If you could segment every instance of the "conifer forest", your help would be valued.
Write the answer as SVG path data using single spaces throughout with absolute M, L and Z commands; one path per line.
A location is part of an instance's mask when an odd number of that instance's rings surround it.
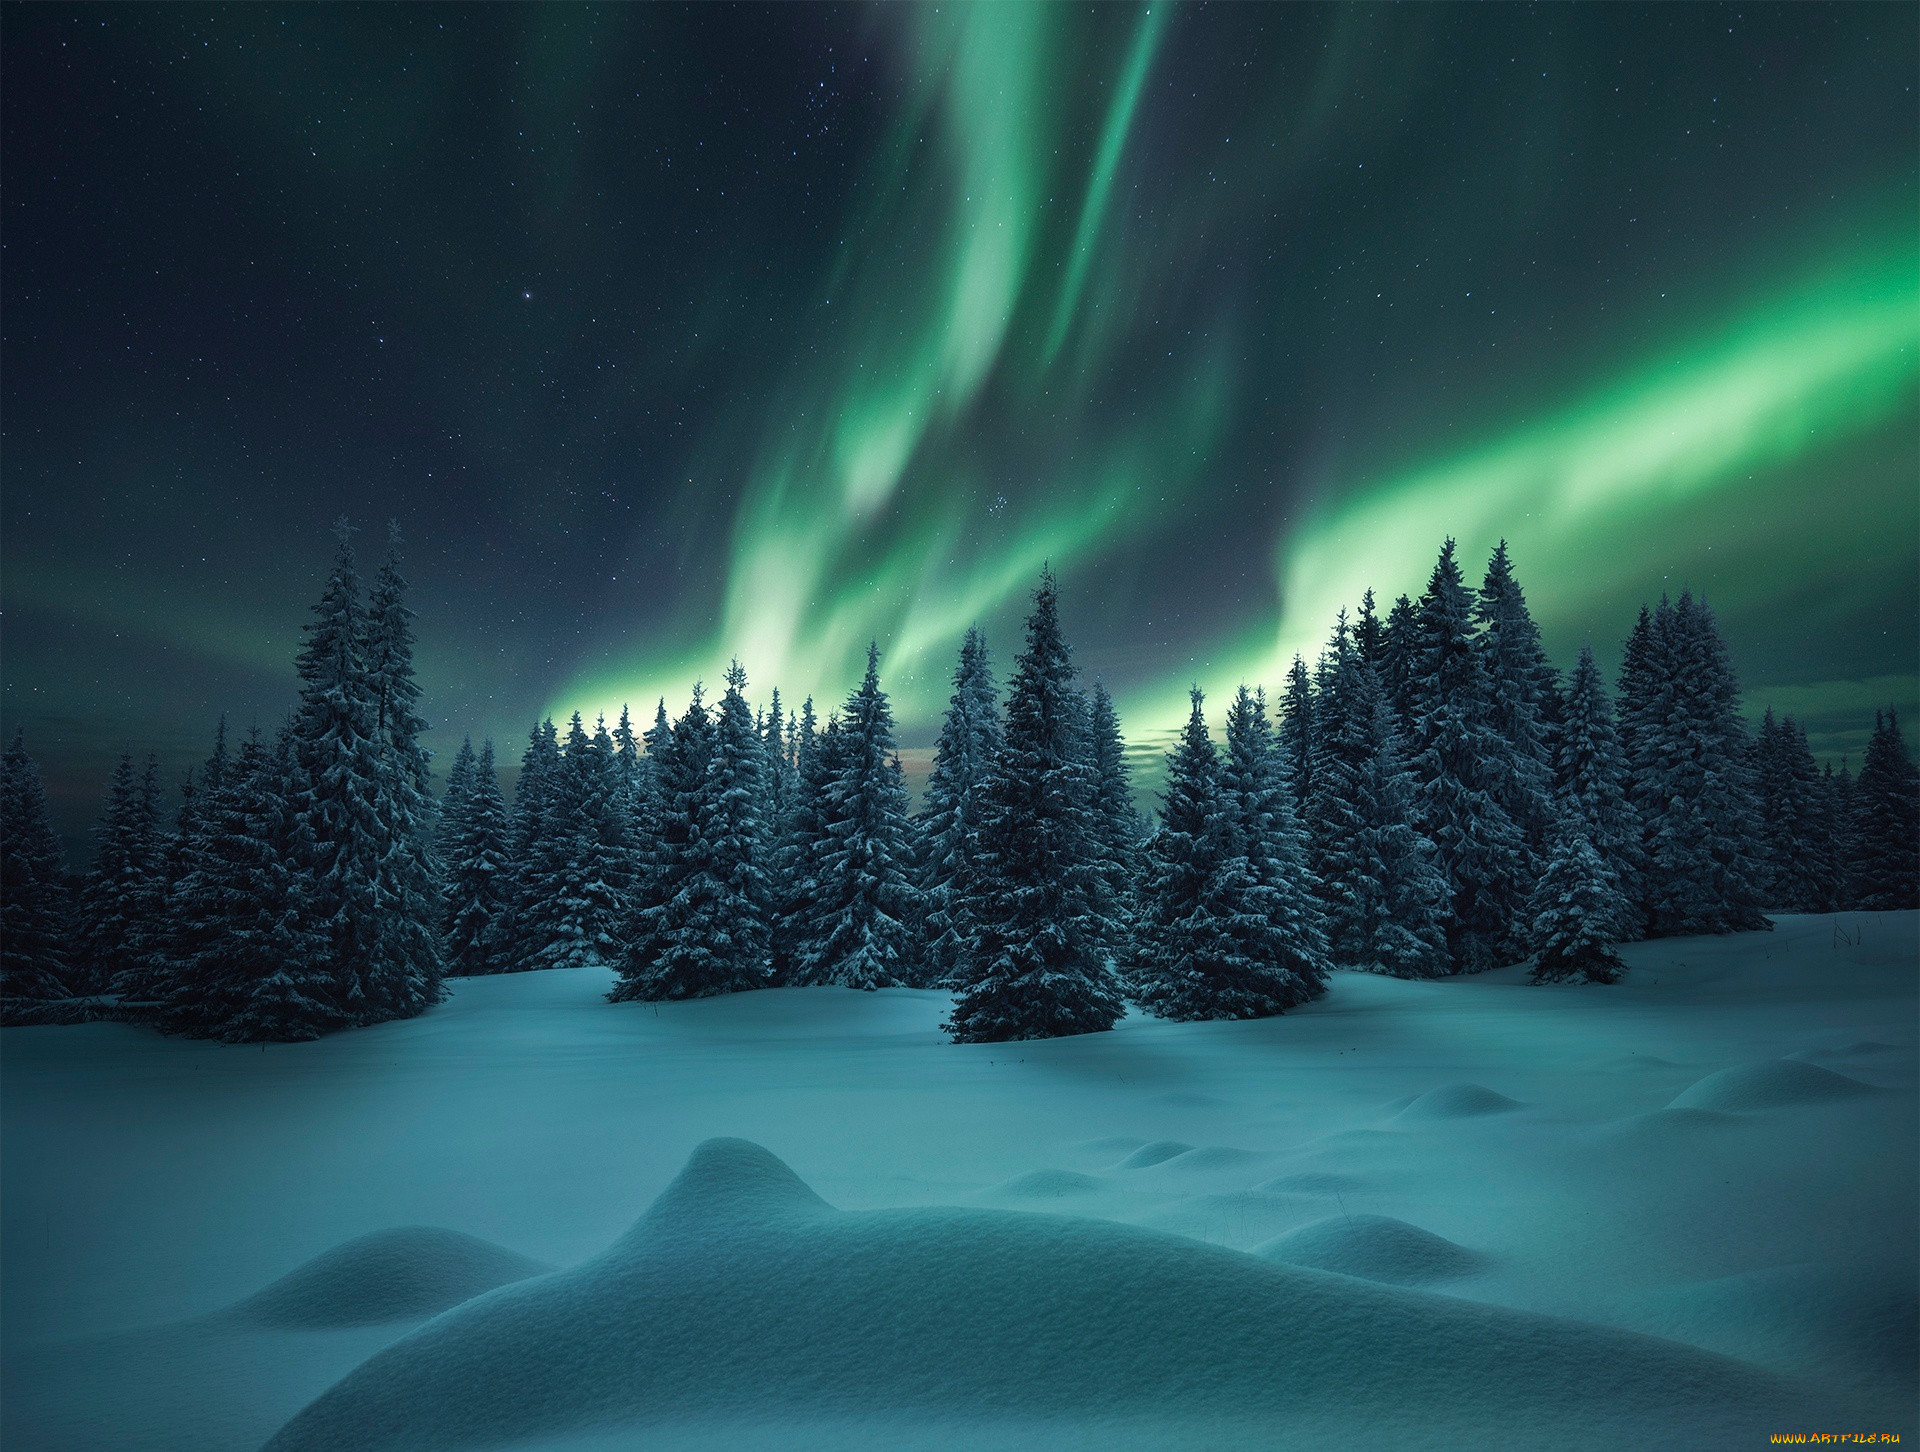
M 345 526 L 296 665 L 301 695 L 273 734 L 216 724 L 210 757 L 172 791 L 128 754 L 109 781 L 91 868 L 76 881 L 47 822 L 32 758 L 18 735 L 4 755 L 4 1008 L 9 1023 L 57 1023 L 112 1016 L 223 1042 L 294 1041 L 420 1013 L 442 1001 L 446 978 L 596 965 L 614 969 L 613 1002 L 688 999 L 779 986 L 950 988 L 954 1042 L 1026 1040 L 1110 1029 L 1130 1003 L 1169 1020 L 1257 1019 L 1319 997 L 1335 967 L 1426 979 L 1531 961 L 1534 981 L 1617 979 L 1621 941 L 1768 928 L 1767 908 L 1805 913 L 1920 908 L 1920 779 L 1892 709 L 1879 712 L 1860 769 L 1819 767 L 1792 717 L 1742 718 L 1738 681 L 1708 603 L 1686 591 L 1640 610 L 1611 688 L 1589 647 L 1565 675 L 1548 662 L 1504 543 L 1472 586 L 1447 540 L 1423 593 L 1380 612 L 1370 590 L 1275 690 L 1244 684 L 1212 721 L 1197 687 L 1155 812 L 1138 805 L 1111 696 L 1074 668 L 1056 578 L 1043 574 L 1006 679 L 977 629 L 965 635 L 927 789 L 917 804 L 906 790 L 877 643 L 859 684 L 839 703 L 756 701 L 738 661 L 712 696 L 697 682 L 677 716 L 533 724 L 508 803 L 492 742 L 461 741 L 436 792 L 414 675 L 412 615 L 396 549 L 364 584 Z

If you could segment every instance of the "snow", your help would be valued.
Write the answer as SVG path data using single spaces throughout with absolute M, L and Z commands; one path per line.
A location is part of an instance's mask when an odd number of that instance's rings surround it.
M 946 1044 L 944 993 L 797 988 L 662 1005 L 604 1003 L 609 974 L 589 968 L 456 981 L 450 1002 L 418 1019 L 266 1050 L 166 1040 L 124 1025 L 9 1029 L 0 1042 L 6 1447 L 235 1450 L 314 1447 L 818 1448 L 1262 1447 L 1325 1437 L 1355 1447 L 1595 1446 L 1751 1447 L 1784 1430 L 1915 1431 L 1916 913 L 1780 918 L 1777 932 L 1628 945 L 1622 984 L 1526 986 L 1523 969 L 1432 982 L 1336 973 L 1325 999 L 1270 1021 L 1176 1024 L 1129 1016 L 1109 1035 L 997 1045 Z

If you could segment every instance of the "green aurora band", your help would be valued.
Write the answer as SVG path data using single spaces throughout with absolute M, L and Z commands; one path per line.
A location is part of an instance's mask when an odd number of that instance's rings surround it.
M 904 109 L 861 190 L 864 205 L 818 295 L 820 323 L 772 400 L 751 417 L 737 409 L 711 426 L 682 500 L 692 510 L 715 480 L 740 479 L 723 594 L 703 621 L 674 640 L 618 643 L 553 697 L 553 712 L 650 714 L 656 696 L 675 708 L 697 678 L 715 682 L 731 657 L 747 664 L 757 695 L 778 684 L 792 706 L 808 691 L 831 710 L 876 637 L 902 724 L 924 739 L 945 703 L 951 659 L 969 623 L 1014 620 L 1044 561 L 1070 577 L 1166 526 L 1172 510 L 1223 486 L 1216 458 L 1235 429 L 1235 369 L 1246 366 L 1231 325 L 1189 341 L 1178 381 L 1120 420 L 1091 406 L 1099 374 L 1137 340 L 1152 305 L 1153 250 L 1191 248 L 1204 223 L 1186 217 L 1187 237 L 1123 227 L 1114 192 L 1169 7 L 1144 12 L 1115 55 L 1087 59 L 1113 78 L 1095 126 L 1051 85 L 1066 62 L 1060 10 L 1008 5 L 892 11 L 907 69 Z M 1182 720 L 1190 681 L 1217 695 L 1243 680 L 1277 684 L 1294 652 L 1316 653 L 1340 608 L 1420 588 L 1441 538 L 1455 536 L 1470 567 L 1507 537 L 1552 649 L 1592 632 L 1609 648 L 1648 589 L 1649 559 L 1679 563 L 1767 517 L 1768 570 L 1817 577 L 1910 569 L 1916 510 L 1910 469 L 1882 471 L 1848 515 L 1811 492 L 1804 464 L 1912 414 L 1920 359 L 1920 272 L 1909 228 L 1754 299 L 1734 317 L 1473 446 L 1372 477 L 1319 480 L 1313 507 L 1273 540 L 1274 604 L 1174 670 L 1121 684 L 1124 719 L 1135 744 L 1161 739 Z M 1768 590 L 1765 579 L 1714 580 L 1722 609 Z M 1310 136 L 1323 121 L 1311 94 L 1275 134 Z M 1028 485 L 1004 464 L 1002 440 L 1017 434 Z M 1871 681 L 1902 702 L 1915 694 L 1908 677 Z M 1800 685 L 1805 704 L 1835 704 L 1833 692 Z

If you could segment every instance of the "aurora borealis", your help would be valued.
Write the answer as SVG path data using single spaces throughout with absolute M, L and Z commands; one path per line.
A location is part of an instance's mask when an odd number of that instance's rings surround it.
M 1187 685 L 1275 684 L 1370 584 L 1384 598 L 1418 587 L 1446 533 L 1475 567 L 1504 534 L 1556 660 L 1591 638 L 1610 663 L 1640 601 L 1691 584 L 1719 610 L 1750 701 L 1803 715 L 1821 752 L 1856 751 L 1875 702 L 1914 708 L 1920 566 L 1920 252 L 1916 230 L 1914 7 L 1030 7 L 9 7 L 4 62 L 4 726 L 23 725 L 71 831 L 91 817 L 111 757 L 153 745 L 174 766 L 202 753 L 217 712 L 272 725 L 292 695 L 291 656 L 340 514 L 406 529 L 436 747 L 491 734 L 510 757 L 535 713 L 673 706 L 738 655 L 756 691 L 838 702 L 876 637 L 909 743 L 929 742 L 960 633 L 979 621 L 1006 657 L 1040 564 L 1054 564 L 1080 661 L 1114 689 L 1130 739 L 1147 747 L 1183 716 Z

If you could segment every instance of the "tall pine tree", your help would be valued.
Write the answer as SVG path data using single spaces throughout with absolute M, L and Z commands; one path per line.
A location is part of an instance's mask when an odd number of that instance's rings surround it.
M 1008 697 L 1003 745 L 988 783 L 980 835 L 980 869 L 970 896 L 968 937 L 962 956 L 963 981 L 946 1027 L 956 1042 L 995 1042 L 1108 1030 L 1125 1011 L 1118 984 L 1106 957 L 1111 938 L 1110 899 L 1092 835 L 1092 768 L 1084 753 L 1083 708 L 1059 620 L 1057 586 L 1050 572 L 1043 575 Z
M 925 911 L 927 982 L 943 985 L 952 981 L 968 931 L 965 915 L 984 804 L 985 785 L 1001 743 L 1001 721 L 989 650 L 977 628 L 968 628 L 953 678 L 953 689 L 935 750 L 922 809 L 915 821 L 920 882 Z
M 1920 906 L 1920 772 L 1906 753 L 1894 711 L 1875 712 L 1875 726 L 1854 788 L 1851 827 L 1851 874 L 1856 908 L 1863 910 L 1909 909 Z
M 1445 544 L 1415 615 L 1407 685 L 1408 749 L 1417 780 L 1415 824 L 1435 849 L 1435 863 L 1449 886 L 1446 934 L 1450 962 L 1455 972 L 1481 971 L 1524 956 L 1527 936 L 1524 876 L 1528 863 L 1524 835 L 1501 801 L 1502 790 L 1515 776 L 1512 751 L 1493 723 L 1491 683 L 1472 626 L 1470 605 L 1450 538 Z
M 815 910 L 817 927 L 794 970 L 794 982 L 864 989 L 911 985 L 920 974 L 921 901 L 914 879 L 907 811 L 908 797 L 894 744 L 891 707 L 879 683 L 877 644 L 871 644 L 864 679 L 846 702 L 838 772 L 828 785 L 834 820 L 819 866 Z
M 477 757 L 472 757 L 470 743 L 463 743 L 462 754 L 470 758 L 462 776 L 460 796 L 453 798 L 451 783 L 441 839 L 441 856 L 446 908 L 443 931 L 448 976 L 475 976 L 504 971 L 497 940 L 512 907 L 512 875 L 508 850 L 506 805 L 498 783 L 492 740 L 487 740 Z
M 1448 886 L 1431 860 L 1432 848 L 1412 827 L 1415 782 L 1403 759 L 1397 714 L 1384 697 L 1377 675 L 1357 656 L 1342 621 L 1336 628 L 1321 669 L 1325 685 L 1315 700 L 1313 796 L 1309 805 L 1308 860 L 1320 897 L 1330 960 L 1334 965 L 1411 978 L 1441 976 L 1449 967 L 1444 925 Z
M 0 1023 L 62 1022 L 59 1001 L 73 998 L 74 970 L 70 957 L 71 905 L 64 852 L 48 817 L 45 793 L 38 767 L 25 748 L 23 731 L 17 730 L 0 761 Z

